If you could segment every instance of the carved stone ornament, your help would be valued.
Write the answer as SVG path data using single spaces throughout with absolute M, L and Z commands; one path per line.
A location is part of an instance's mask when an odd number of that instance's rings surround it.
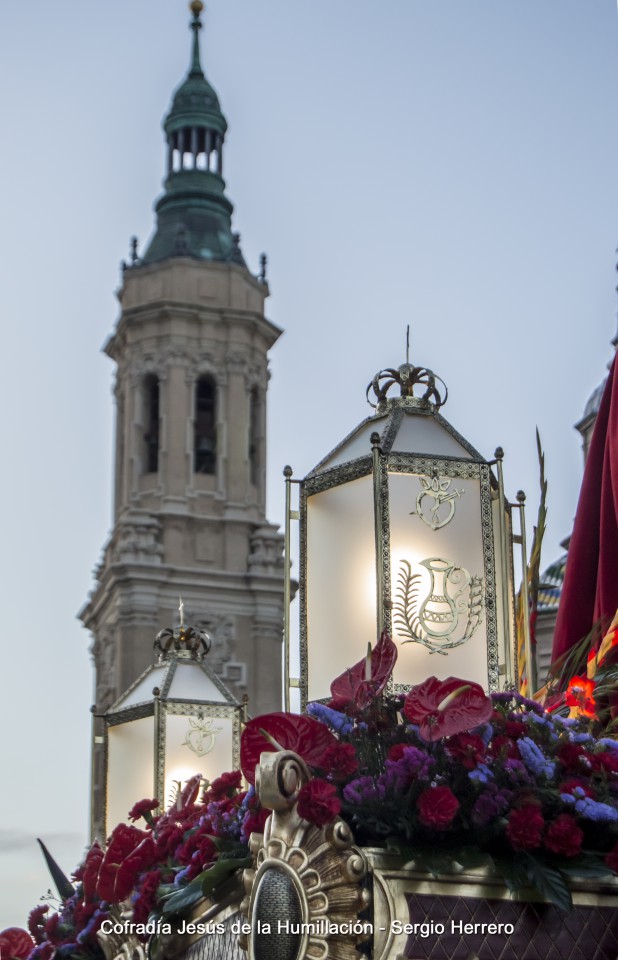
M 371 923 L 358 915 L 370 905 L 370 893 L 364 882 L 367 875 L 367 862 L 361 850 L 354 845 L 351 830 L 339 817 L 323 827 L 312 825 L 300 816 L 297 809 L 298 793 L 311 777 L 304 762 L 294 752 L 262 753 L 256 776 L 256 787 L 262 806 L 272 810 L 263 834 L 252 834 L 249 841 L 256 868 L 245 870 L 243 878 L 247 894 L 240 907 L 252 931 L 238 941 L 251 960 L 356 960 L 359 956 L 358 946 L 371 938 Z

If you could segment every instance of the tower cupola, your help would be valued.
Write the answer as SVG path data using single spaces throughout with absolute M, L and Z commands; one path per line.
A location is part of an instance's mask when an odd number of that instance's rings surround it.
M 192 14 L 192 44 L 191 59 L 187 76 L 174 94 L 171 107 L 163 123 L 167 146 L 167 164 L 164 192 L 156 203 L 157 227 L 141 262 L 150 263 L 181 256 L 204 260 L 244 262 L 231 227 L 232 205 L 225 195 L 225 182 L 223 178 L 223 148 L 227 126 L 216 92 L 205 76 L 201 63 L 199 35 L 202 25 L 200 17 L 204 6 L 201 0 L 192 0 L 190 7 Z

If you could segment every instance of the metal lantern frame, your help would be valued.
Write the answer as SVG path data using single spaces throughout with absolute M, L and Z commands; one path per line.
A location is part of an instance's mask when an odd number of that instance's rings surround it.
M 479 483 L 484 617 L 486 638 L 487 674 L 486 688 L 491 691 L 518 683 L 514 645 L 515 621 L 513 543 L 525 544 L 523 495 L 512 505 L 505 499 L 502 470 L 503 451 L 498 447 L 493 461 L 485 459 L 438 411 L 446 396 L 446 387 L 442 395 L 438 385 L 442 382 L 429 370 L 405 364 L 398 369 L 382 371 L 369 385 L 377 396 L 376 410 L 344 438 L 303 480 L 293 482 L 291 469 L 286 467 L 286 539 L 289 545 L 289 518 L 297 516 L 300 522 L 300 563 L 299 576 L 300 598 L 300 677 L 289 681 L 289 686 L 300 686 L 301 708 L 311 699 L 309 670 L 311 635 L 308 606 L 308 510 L 313 496 L 363 478 L 372 476 L 376 575 L 376 639 L 384 629 L 393 636 L 393 607 L 391 565 L 391 511 L 389 499 L 389 475 L 413 475 L 426 478 L 437 476 L 446 480 L 473 480 Z M 397 436 L 404 419 L 411 416 L 432 419 L 463 449 L 460 456 L 397 449 Z M 292 482 L 299 485 L 299 513 L 290 510 Z M 365 438 L 367 452 L 342 461 L 344 449 L 350 444 L 356 454 Z M 513 536 L 513 508 L 519 508 L 522 533 Z M 401 396 L 387 397 L 387 391 L 395 382 L 401 386 Z M 393 690 L 403 692 L 409 689 L 410 684 L 394 683 Z M 413 389 L 420 384 L 424 389 L 423 396 L 416 396 Z M 289 679 L 289 649 L 286 649 L 287 675 Z M 285 630 L 289 648 L 289 623 Z
M 240 736 L 244 707 L 202 659 L 210 647 L 210 639 L 206 633 L 181 625 L 178 630 L 166 629 L 158 634 L 155 645 L 161 652 L 158 662 L 149 666 L 124 692 L 103 716 L 103 756 L 104 778 L 103 821 L 107 828 L 110 750 L 109 736 L 110 729 L 136 720 L 153 718 L 153 795 L 164 805 L 166 766 L 167 718 L 174 716 L 184 716 L 199 720 L 218 719 L 231 721 L 232 738 L 231 769 L 237 769 L 240 764 Z M 221 701 L 170 696 L 173 680 L 187 662 L 203 674 L 205 678 L 221 695 Z M 151 675 L 155 678 L 162 668 L 164 671 L 160 686 L 153 687 L 151 698 L 126 707 L 121 704 Z

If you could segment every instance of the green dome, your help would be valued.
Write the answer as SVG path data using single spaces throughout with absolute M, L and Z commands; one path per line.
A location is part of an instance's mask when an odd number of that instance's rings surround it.
M 157 224 L 141 262 L 147 264 L 179 256 L 205 260 L 231 261 L 245 265 L 238 242 L 231 226 L 232 205 L 226 196 L 223 175 L 223 150 L 227 125 L 215 91 L 204 75 L 200 61 L 199 32 L 201 28 L 200 14 L 203 7 L 201 0 L 193 0 L 191 7 L 193 14 L 191 28 L 193 33 L 191 62 L 186 78 L 174 93 L 171 108 L 163 123 L 168 149 L 167 171 L 162 195 L 156 203 Z

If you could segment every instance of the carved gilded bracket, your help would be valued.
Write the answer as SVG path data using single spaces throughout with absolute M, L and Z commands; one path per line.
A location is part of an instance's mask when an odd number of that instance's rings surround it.
M 255 869 L 245 870 L 243 879 L 247 895 L 240 906 L 249 932 L 241 936 L 240 945 L 248 952 L 249 960 L 355 960 L 359 957 L 358 946 L 371 937 L 371 924 L 358 916 L 370 905 L 370 893 L 365 884 L 367 862 L 361 850 L 355 846 L 350 828 L 339 817 L 321 828 L 301 818 L 297 808 L 298 793 L 311 776 L 303 760 L 292 752 L 263 753 L 256 777 L 256 786 L 262 806 L 272 810 L 263 834 L 251 834 L 250 848 L 255 860 Z

